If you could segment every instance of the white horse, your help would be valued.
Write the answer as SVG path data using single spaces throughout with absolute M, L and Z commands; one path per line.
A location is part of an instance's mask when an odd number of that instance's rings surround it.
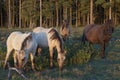
M 35 40 L 33 35 L 32 32 L 26 33 L 24 33 L 17 31 L 13 32 L 9 35 L 9 36 L 6 43 L 7 47 L 7 52 L 4 65 L 4 69 L 6 66 L 6 64 L 10 54 L 11 54 L 13 50 L 15 51 L 14 56 L 14 65 L 17 66 L 17 60 L 18 62 L 19 68 L 23 68 L 26 63 L 28 59 L 30 53 L 30 55 L 32 64 L 32 68 L 34 71 L 34 64 L 33 59 L 34 61 L 34 56 L 36 52 L 37 45 L 36 40 Z
M 65 55 L 66 51 L 64 51 L 63 46 L 63 41 L 61 37 L 57 31 L 57 30 L 53 28 L 48 28 L 38 27 L 34 29 L 33 30 L 34 34 L 35 32 L 35 37 L 37 38 L 35 38 L 37 43 L 39 47 L 39 48 L 43 49 L 41 48 L 45 48 L 49 47 L 50 57 L 50 67 L 53 67 L 52 58 L 53 60 L 53 48 L 56 48 L 58 53 L 58 64 L 60 69 L 62 69 L 65 58 Z
M 68 39 L 70 35 L 70 31 L 71 33 L 70 28 L 70 27 L 67 20 L 63 20 L 63 23 L 60 28 L 60 33 L 64 41 Z

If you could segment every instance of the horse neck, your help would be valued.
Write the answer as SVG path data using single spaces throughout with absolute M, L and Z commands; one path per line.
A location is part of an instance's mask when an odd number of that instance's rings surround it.
M 58 40 L 57 39 L 56 48 L 58 53 L 62 52 L 63 50 L 63 42 Z

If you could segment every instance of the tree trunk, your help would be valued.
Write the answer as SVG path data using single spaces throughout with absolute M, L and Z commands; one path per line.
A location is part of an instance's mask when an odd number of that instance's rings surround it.
M 93 0 L 90 0 L 90 24 L 93 24 Z
M 66 4 L 64 5 L 63 6 L 63 19 L 66 20 L 67 20 L 67 8 Z
M 78 11 L 78 25 L 79 27 L 81 23 L 80 16 L 80 9 L 79 11 L 80 5 L 80 0 L 78 3 L 78 8 L 79 6 Z
M 14 23 L 15 25 L 14 21 L 15 23 L 14 17 L 15 19 L 14 15 L 15 16 L 14 4 L 14 0 L 13 0 L 12 7 L 13 7 L 12 10 L 12 24 L 13 28 L 15 26 Z
M 0 25 L 2 28 L 3 24 L 3 19 L 2 15 L 3 17 L 2 12 L 2 7 L 1 10 L 0 19 L 1 23 L 0 21 L 1 24 Z
M 89 12 L 87 15 L 87 24 L 89 24 Z
M 58 21 L 59 23 L 58 19 L 59 21 L 58 16 L 58 0 L 56 0 L 56 27 L 58 27 Z
M 8 21 L 8 28 L 12 28 L 11 23 L 11 6 L 10 2 L 12 1 L 9 0 L 8 5 L 9 6 L 8 13 L 8 18 L 9 16 Z
M 19 0 L 19 28 L 21 28 L 21 0 Z
M 83 15 L 83 25 L 85 25 L 85 15 Z
M 70 18 L 69 23 L 70 21 L 70 26 L 72 26 L 72 0 L 70 0 L 70 4 L 71 2 L 70 7 Z
M 114 22 L 115 26 L 117 23 L 117 16 L 115 12 Z
M 110 0 L 110 4 L 109 11 L 109 18 L 110 20 L 112 15 L 111 10 L 111 6 L 112 0 Z
M 60 26 L 62 23 L 62 18 L 63 20 L 62 13 L 62 7 L 61 5 L 60 12 Z
M 77 6 L 78 8 L 77 1 L 77 0 L 76 1 L 76 27 L 78 27 L 78 9 Z
M 40 0 L 40 26 L 42 26 L 42 0 Z
M 30 30 L 31 29 L 33 28 L 32 19 L 30 19 L 29 26 Z

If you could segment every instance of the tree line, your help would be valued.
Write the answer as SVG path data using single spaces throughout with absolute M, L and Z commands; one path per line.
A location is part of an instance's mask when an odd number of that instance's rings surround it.
M 104 23 L 107 19 L 112 19 L 116 25 L 120 23 L 120 0 L 0 0 L 0 27 L 5 27 L 12 28 L 16 27 L 23 28 L 32 28 L 37 26 L 50 27 L 59 27 L 62 23 L 63 20 L 68 20 L 69 24 L 76 27 L 83 25 L 95 23 L 100 24 Z

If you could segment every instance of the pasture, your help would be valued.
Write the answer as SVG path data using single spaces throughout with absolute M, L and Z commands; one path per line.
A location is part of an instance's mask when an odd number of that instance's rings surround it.
M 113 36 L 111 40 L 107 46 L 108 46 L 106 50 L 106 57 L 105 59 L 101 59 L 100 55 L 99 46 L 97 45 L 95 45 L 92 47 L 91 48 L 86 45 L 85 46 L 81 45 L 80 40 L 82 34 L 83 28 L 79 27 L 81 28 L 73 28 L 71 29 L 72 33 L 69 40 L 65 42 L 64 46 L 67 51 L 65 63 L 64 68 L 62 72 L 59 71 L 56 57 L 57 55 L 55 50 L 53 62 L 54 64 L 54 68 L 52 69 L 49 68 L 49 50 L 47 49 L 43 49 L 41 55 L 35 57 L 35 66 L 37 70 L 36 72 L 32 71 L 31 68 L 31 64 L 29 59 L 28 63 L 25 66 L 25 70 L 26 70 L 24 74 L 30 80 L 119 80 L 120 78 L 120 27 L 116 27 L 114 32 L 112 36 Z M 1 29 L 0 32 L 0 80 L 7 80 L 7 78 L 8 70 L 4 70 L 3 67 L 3 62 L 5 58 L 6 50 L 6 45 L 5 43 L 8 36 L 11 32 L 19 29 L 9 30 L 5 29 Z M 24 80 L 21 76 L 14 71 L 12 71 L 11 78 L 13 80 Z M 10 64 L 13 65 L 13 59 L 12 54 L 11 57 L 9 59 Z M 27 30 L 29 29 L 25 29 L 23 30 L 21 29 L 23 32 Z

